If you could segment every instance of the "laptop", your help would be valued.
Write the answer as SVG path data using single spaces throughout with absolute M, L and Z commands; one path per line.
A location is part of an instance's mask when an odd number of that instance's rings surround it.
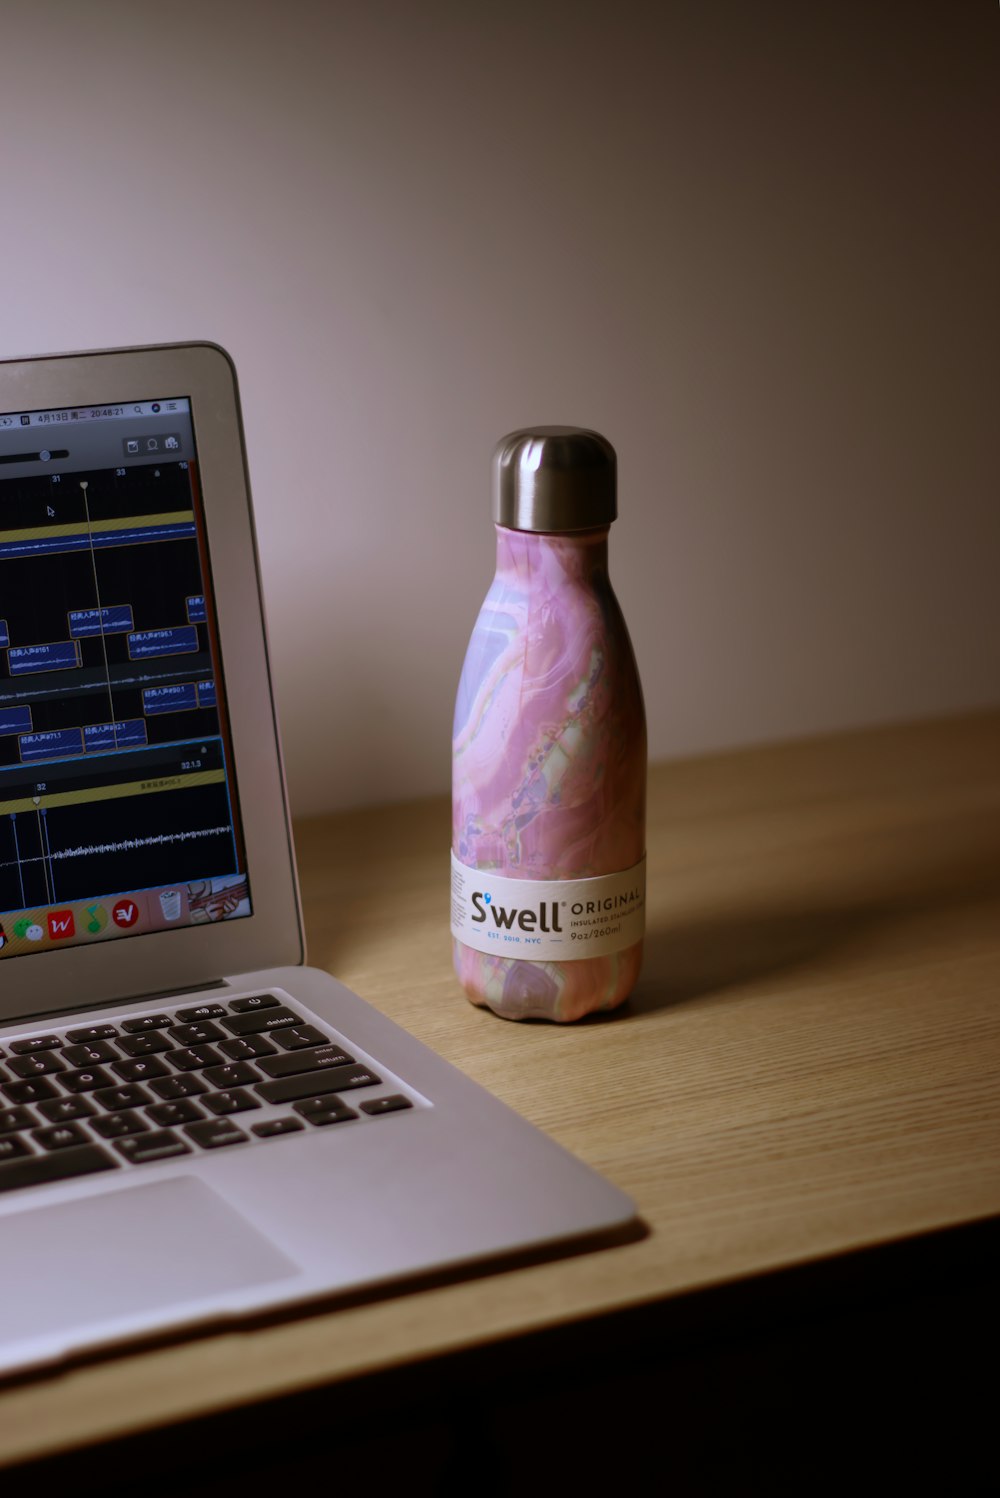
M 635 1218 L 630 1199 L 336 981 L 307 963 L 268 661 L 236 377 L 226 352 L 206 342 L 0 362 L 0 1262 L 7 1287 L 0 1330 L 0 1373 L 46 1364 L 116 1343 L 338 1297 L 391 1292 L 425 1275 L 496 1268 L 525 1251 L 552 1253 L 614 1237 Z

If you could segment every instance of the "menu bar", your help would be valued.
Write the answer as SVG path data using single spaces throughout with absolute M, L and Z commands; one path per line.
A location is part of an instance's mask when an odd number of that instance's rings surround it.
M 189 399 L 177 397 L 167 399 L 62 409 L 0 414 L 0 431 L 16 428 L 53 428 L 83 422 L 136 419 L 147 419 L 152 416 L 187 414 L 191 411 Z

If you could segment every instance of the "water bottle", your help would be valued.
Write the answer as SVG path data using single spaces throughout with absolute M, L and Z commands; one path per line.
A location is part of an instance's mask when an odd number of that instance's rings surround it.
M 616 513 L 616 454 L 610 443 L 594 431 L 568 427 L 540 427 L 514 432 L 498 443 L 493 460 L 493 510 L 497 540 L 497 570 L 470 639 L 457 696 L 453 734 L 452 930 L 455 971 L 469 999 L 507 1018 L 568 1021 L 619 1005 L 632 990 L 640 972 L 644 928 L 646 737 L 643 697 L 629 636 L 608 576 L 608 532 Z

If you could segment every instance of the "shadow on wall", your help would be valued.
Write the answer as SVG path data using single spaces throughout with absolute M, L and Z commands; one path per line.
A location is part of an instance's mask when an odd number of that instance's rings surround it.
M 419 795 L 438 793 L 450 783 L 450 753 L 454 695 L 461 663 L 460 652 L 452 681 L 431 676 L 421 668 L 422 651 L 416 625 L 407 639 L 386 640 L 352 626 L 350 609 L 343 609 L 344 630 L 329 647 L 327 672 L 318 680 L 303 681 L 298 670 L 278 680 L 282 736 L 293 815 L 393 802 Z M 408 657 L 413 663 L 400 677 L 400 657 Z

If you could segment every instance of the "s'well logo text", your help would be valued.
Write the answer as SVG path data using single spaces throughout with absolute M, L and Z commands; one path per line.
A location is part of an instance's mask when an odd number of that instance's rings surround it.
M 645 902 L 645 860 L 620 872 L 577 880 L 551 880 L 510 877 L 492 869 L 476 869 L 462 863 L 452 851 L 451 930 L 456 940 L 483 954 L 535 961 L 569 962 L 621 952 L 643 939 Z
M 486 923 L 488 909 L 492 914 L 496 929 L 511 930 L 516 922 L 519 929 L 527 933 L 537 929 L 546 934 L 561 933 L 557 901 L 541 902 L 538 910 L 504 906 L 493 903 L 491 894 L 475 890 L 470 897 L 477 913 L 470 918 L 476 923 Z M 551 926 L 546 921 L 546 910 L 551 910 Z

